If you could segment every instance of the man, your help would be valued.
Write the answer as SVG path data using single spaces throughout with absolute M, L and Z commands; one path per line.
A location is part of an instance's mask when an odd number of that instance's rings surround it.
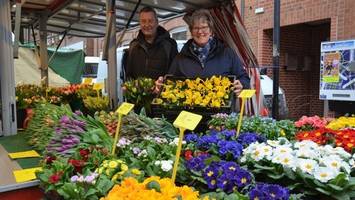
M 170 65 L 177 53 L 177 45 L 176 41 L 171 38 L 169 32 L 162 27 L 158 25 L 158 20 L 157 15 L 154 9 L 150 7 L 144 7 L 139 13 L 140 30 L 137 38 L 132 41 L 129 48 L 128 53 L 125 64 L 126 79 L 135 79 L 139 77 L 147 77 L 151 78 L 156 79 L 160 76 L 167 74 Z

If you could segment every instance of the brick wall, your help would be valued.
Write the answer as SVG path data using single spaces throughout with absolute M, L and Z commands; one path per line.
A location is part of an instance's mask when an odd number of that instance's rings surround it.
M 312 67 L 307 71 L 291 71 L 280 68 L 280 85 L 285 91 L 291 118 L 296 118 L 304 114 L 311 115 L 317 114 L 322 116 L 323 112 L 323 102 L 318 100 L 319 88 L 319 73 L 320 41 L 351 39 L 355 38 L 355 19 L 355 13 L 351 11 L 355 9 L 355 1 L 351 0 L 282 0 L 280 17 L 281 31 L 280 64 L 285 65 L 285 52 L 289 51 L 312 56 Z M 273 16 L 273 5 L 274 1 L 268 0 L 245 0 L 244 14 L 244 23 L 250 38 L 253 49 L 261 65 L 272 65 L 272 38 Z M 255 14 L 255 8 L 264 8 L 264 13 L 259 14 Z M 241 0 L 236 0 L 236 3 L 240 10 Z M 267 74 L 272 75 L 272 73 Z

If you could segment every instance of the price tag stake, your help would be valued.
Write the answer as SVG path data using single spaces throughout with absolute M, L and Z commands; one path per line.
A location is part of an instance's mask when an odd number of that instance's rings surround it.
M 116 112 L 118 113 L 118 118 L 117 127 L 115 133 L 114 142 L 112 148 L 112 155 L 116 154 L 115 153 L 116 148 L 119 137 L 121 124 L 122 118 L 125 114 L 126 115 L 133 109 L 134 105 L 135 104 L 132 104 L 124 102 L 120 106 L 117 110 Z
M 180 132 L 179 134 L 179 138 L 178 145 L 175 158 L 174 166 L 172 176 L 172 181 L 175 183 L 177 171 L 179 163 L 180 156 L 182 147 L 182 142 L 184 135 L 185 130 L 187 129 L 192 131 L 193 130 L 194 130 L 202 118 L 202 117 L 203 116 L 192 113 L 186 111 L 182 111 L 176 119 L 173 124 L 174 126 L 179 128 Z
M 250 98 L 255 94 L 256 90 L 242 90 L 242 91 L 238 97 L 242 99 L 242 104 L 241 102 L 242 106 L 241 104 L 240 114 L 237 126 L 237 137 L 238 137 L 240 132 L 242 121 L 244 111 L 245 101 L 246 99 Z

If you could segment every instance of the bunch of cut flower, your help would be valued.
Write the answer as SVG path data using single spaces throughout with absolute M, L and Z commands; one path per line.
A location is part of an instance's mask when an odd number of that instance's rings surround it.
M 337 199 L 350 199 L 353 194 L 348 192 L 355 190 L 355 181 L 351 174 L 354 169 L 354 156 L 348 153 L 341 147 L 333 148 L 331 145 L 321 146 L 311 141 L 307 140 L 301 142 L 291 143 L 283 137 L 278 140 L 268 140 L 267 143 L 253 143 L 243 150 L 243 156 L 241 160 L 256 177 L 260 180 L 272 180 L 276 182 L 285 182 L 289 184 L 289 188 L 295 191 L 301 191 L 307 195 L 316 195 L 320 193 L 330 196 Z
M 197 107 L 195 106 L 203 107 L 218 108 L 222 106 L 227 106 L 230 95 L 232 83 L 228 77 L 217 76 L 213 76 L 204 80 L 197 78 L 193 80 L 189 79 L 172 81 L 173 80 L 168 80 L 164 86 L 159 99 L 155 99 L 154 103 L 161 104 L 164 106 L 180 106 Z
M 153 79 L 149 78 L 140 77 L 140 78 L 132 80 L 127 81 L 123 84 L 122 88 L 123 94 L 127 101 L 128 102 L 135 104 L 136 108 L 140 108 L 144 107 L 148 112 L 150 109 L 150 104 L 152 101 L 155 95 L 153 91 L 155 87 L 155 82 Z
M 104 200 L 140 200 L 145 199 L 150 200 L 172 200 L 176 199 L 191 200 L 199 200 L 199 192 L 195 191 L 191 188 L 187 186 L 177 187 L 170 178 L 151 177 L 146 179 L 141 183 L 137 180 L 133 178 L 128 178 L 124 179 L 120 185 L 115 185 Z
M 107 148 L 111 148 L 112 146 L 113 140 L 105 130 L 104 125 L 100 122 L 95 120 L 89 116 L 85 117 L 82 113 L 78 111 L 71 116 L 64 116 L 59 120 L 59 124 L 55 129 L 55 133 L 52 137 L 46 149 L 48 153 L 62 156 L 67 157 L 73 154 L 79 146 L 84 144 L 89 145 L 95 145 Z

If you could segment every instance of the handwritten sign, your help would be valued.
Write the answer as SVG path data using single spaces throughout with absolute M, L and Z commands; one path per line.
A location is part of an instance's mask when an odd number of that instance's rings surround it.
M 40 171 L 43 169 L 40 167 L 35 167 L 37 168 L 32 168 L 20 170 L 17 170 L 13 171 L 14 176 L 17 183 L 25 182 L 36 179 L 35 171 Z
M 96 83 L 93 85 L 93 89 L 96 90 L 100 90 L 104 88 L 104 83 Z
M 241 98 L 250 98 L 255 94 L 256 90 L 242 90 L 242 91 L 238 97 Z
M 129 103 L 125 102 L 123 102 L 117 110 L 116 112 L 120 113 L 118 114 L 126 115 L 133 109 L 134 105 L 134 104 Z
M 181 112 L 176 119 L 173 124 L 176 127 L 182 128 L 190 130 L 194 130 L 202 118 L 202 116 L 194 113 L 192 113 L 185 111 L 181 111 Z
M 25 158 L 36 157 L 40 157 L 40 156 L 36 151 L 32 150 L 28 151 L 26 151 L 20 152 L 10 153 L 8 154 L 11 159 Z

